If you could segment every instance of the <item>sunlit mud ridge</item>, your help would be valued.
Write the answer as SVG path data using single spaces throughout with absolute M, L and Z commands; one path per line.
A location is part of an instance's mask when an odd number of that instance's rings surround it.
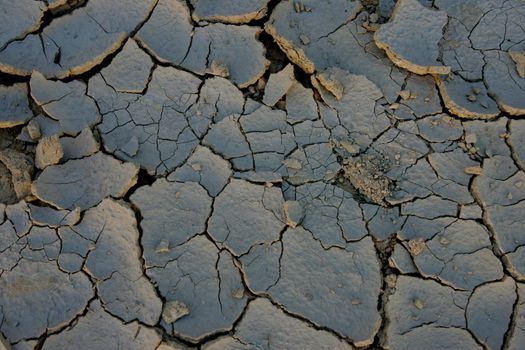
M 147 350 L 334 349 L 389 349 L 393 350 L 484 349 L 524 350 L 525 346 L 525 1 L 519 0 L 89 0 L 0 0 L 0 350 L 113 349 Z

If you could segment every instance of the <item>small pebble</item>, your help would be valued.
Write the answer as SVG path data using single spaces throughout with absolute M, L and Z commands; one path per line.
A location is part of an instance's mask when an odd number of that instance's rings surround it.
M 422 301 L 419 299 L 415 299 L 414 301 L 414 305 L 416 308 L 420 310 L 423 309 L 424 305 Z
M 464 168 L 464 172 L 467 174 L 472 175 L 480 175 L 482 172 L 482 168 L 478 166 L 470 166 L 472 167 L 468 167 Z

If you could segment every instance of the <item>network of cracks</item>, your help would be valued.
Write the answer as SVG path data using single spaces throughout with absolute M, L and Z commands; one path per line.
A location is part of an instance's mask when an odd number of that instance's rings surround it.
M 374 0 L 186 0 L 0 0 L 0 197 L 0 349 L 132 349 L 143 350 L 204 349 L 523 349 L 525 345 L 525 60 L 525 3 L 521 0 Z

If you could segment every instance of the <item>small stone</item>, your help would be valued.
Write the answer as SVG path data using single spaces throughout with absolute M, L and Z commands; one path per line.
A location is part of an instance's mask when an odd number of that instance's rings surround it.
M 478 166 L 471 166 L 469 167 L 465 167 L 464 170 L 465 174 L 474 175 L 481 175 L 482 173 L 482 168 Z
M 170 301 L 165 303 L 162 314 L 162 318 L 165 323 L 170 324 L 185 316 L 189 314 L 189 310 L 186 304 L 179 301 Z
M 213 60 L 210 65 L 206 70 L 206 73 L 209 73 L 213 75 L 222 77 L 226 78 L 230 76 L 230 72 L 228 66 L 224 63 L 217 60 Z
M 474 95 L 467 95 L 467 99 L 471 102 L 475 102 L 477 101 L 477 97 Z
M 300 40 L 304 45 L 308 45 L 310 42 L 310 40 L 307 35 L 301 34 L 299 38 L 300 38 Z
M 232 297 L 236 299 L 242 299 L 244 296 L 244 289 L 242 288 L 236 288 L 232 293 Z
M 372 13 L 369 17 L 369 21 L 372 23 L 377 23 L 377 22 L 379 18 L 379 17 L 377 13 Z
M 155 251 L 157 253 L 167 253 L 170 251 L 169 242 L 169 241 L 163 239 L 163 241 L 162 239 L 156 248 Z
M 399 96 L 404 100 L 408 100 L 411 96 L 411 92 L 408 90 L 402 90 L 401 92 L 400 90 Z
M 451 242 L 445 237 L 441 237 L 439 240 L 439 242 L 440 244 L 445 246 L 449 244 Z
M 414 302 L 414 306 L 418 309 L 420 310 L 424 308 L 424 306 L 423 302 L 419 299 L 415 299 Z
M 481 89 L 477 87 L 473 87 L 472 90 L 472 91 L 475 95 L 479 95 L 481 93 Z
M 425 241 L 422 239 L 413 239 L 415 240 L 410 240 L 408 243 L 409 251 L 413 254 L 411 255 L 417 256 L 421 254 L 424 250 L 426 246 Z

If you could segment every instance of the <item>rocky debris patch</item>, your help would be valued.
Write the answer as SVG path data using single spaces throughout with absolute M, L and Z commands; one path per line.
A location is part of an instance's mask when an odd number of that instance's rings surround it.
M 343 175 L 359 193 L 372 202 L 378 204 L 384 203 L 385 197 L 391 196 L 392 183 L 390 179 L 384 175 L 386 165 L 382 163 L 380 159 L 369 156 L 370 157 L 364 156 L 365 157 L 351 158 L 344 160 Z

